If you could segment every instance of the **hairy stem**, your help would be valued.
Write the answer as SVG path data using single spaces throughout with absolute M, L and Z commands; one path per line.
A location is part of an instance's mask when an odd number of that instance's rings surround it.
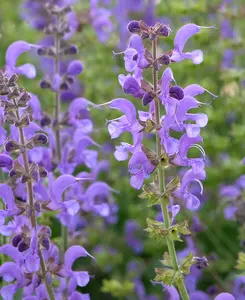
M 173 240 L 168 236 L 166 237 L 168 250 L 172 262 L 172 266 L 175 271 L 178 272 L 180 271 L 178 261 L 174 244 Z M 161 204 L 162 213 L 164 221 L 165 228 L 167 229 L 171 226 L 170 219 L 168 211 L 168 206 L 163 200 Z M 159 189 L 161 194 L 164 192 L 165 186 L 164 170 L 163 170 L 162 166 L 158 166 L 158 179 Z M 178 283 L 177 287 L 181 296 L 182 300 L 189 300 L 189 296 L 185 286 L 184 279 L 181 279 Z M 159 100 L 156 96 L 154 100 L 155 114 L 156 124 L 160 126 L 160 104 Z M 158 158 L 160 159 L 162 153 L 162 149 L 158 133 L 156 133 L 156 149 Z M 158 70 L 157 72 L 153 66 L 153 80 L 154 92 L 157 93 L 158 75 Z M 154 61 L 157 57 L 157 41 L 155 38 L 152 42 L 152 52 Z
M 22 126 L 19 126 L 18 129 L 19 133 L 20 143 L 23 149 L 22 156 L 24 164 L 24 165 L 25 172 L 28 176 L 30 172 L 30 168 L 27 151 L 25 147 L 25 137 L 24 132 Z M 38 253 L 40 259 L 42 275 L 50 300 L 55 300 L 55 297 L 51 285 L 49 285 L 46 279 L 46 269 L 44 260 L 42 254 L 41 250 L 39 248 Z M 34 202 L 34 197 L 32 179 L 28 179 L 26 183 L 28 199 L 28 203 L 33 210 Z M 32 210 L 31 217 L 31 223 L 32 227 L 36 229 L 37 225 L 35 214 L 35 211 Z M 20 121 L 20 116 L 18 108 L 16 111 L 16 116 L 18 121 Z M 13 100 L 15 105 L 16 106 L 18 105 L 17 104 L 15 100 Z
M 60 122 L 59 118 L 60 110 L 60 90 L 59 90 L 55 92 L 55 105 L 54 116 L 57 123 L 56 126 L 56 146 L 57 150 L 58 162 L 62 161 L 61 160 L 61 151 L 60 130 Z M 55 36 L 55 48 L 56 52 L 55 61 L 55 74 L 60 74 L 60 52 L 61 40 L 59 35 L 58 32 Z M 66 251 L 68 247 L 68 231 L 67 227 L 61 224 L 62 247 L 62 250 L 63 256 Z M 59 26 L 60 19 L 58 15 L 57 20 L 57 25 Z
M 56 133 L 56 144 L 58 160 L 60 163 L 61 157 L 61 152 L 60 133 L 60 123 L 59 119 L 60 109 L 60 92 L 59 90 L 55 92 L 54 114 L 55 119 L 57 123 L 56 126 L 55 135 Z M 55 47 L 56 51 L 55 64 L 55 75 L 60 73 L 60 36 L 57 34 L 55 37 Z

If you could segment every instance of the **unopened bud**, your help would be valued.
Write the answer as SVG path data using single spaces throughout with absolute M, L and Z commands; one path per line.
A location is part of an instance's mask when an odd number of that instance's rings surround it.
M 195 259 L 196 266 L 198 269 L 202 269 L 208 267 L 208 262 L 207 258 L 203 256 L 204 257 L 197 257 L 193 258 Z
M 148 92 L 146 92 L 143 97 L 142 100 L 144 106 L 146 106 L 155 98 Z
M 139 33 L 141 30 L 139 21 L 134 20 L 130 22 L 129 23 L 127 27 L 129 32 L 132 33 Z
M 178 100 L 182 100 L 184 97 L 184 92 L 182 88 L 178 86 L 175 86 L 171 87 L 169 92 L 170 96 Z
M 4 145 L 5 151 L 10 152 L 12 152 L 20 149 L 20 145 L 15 141 L 14 140 L 11 140 L 7 141 Z
M 35 145 L 35 146 L 42 145 L 46 144 L 48 141 L 48 137 L 43 133 L 39 133 L 37 134 L 33 137 L 33 141 Z
M 12 238 L 12 245 L 15 247 L 17 247 L 19 243 L 20 243 L 22 239 L 22 235 L 20 234 L 17 235 Z

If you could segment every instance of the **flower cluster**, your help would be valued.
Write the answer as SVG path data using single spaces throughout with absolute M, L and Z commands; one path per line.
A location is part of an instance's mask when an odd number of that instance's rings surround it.
M 77 47 L 69 42 L 69 38 L 73 33 L 73 29 L 71 19 L 74 15 L 70 6 L 48 4 L 44 7 L 47 18 L 42 28 L 47 36 L 37 45 L 24 41 L 18 41 L 9 46 L 6 55 L 6 73 L 1 74 L 1 95 L 3 95 L 1 115 L 4 122 L 11 124 L 10 136 L 6 141 L 7 131 L 1 126 L 2 138 L 6 152 L 16 154 L 20 157 L 14 160 L 4 152 L 1 156 L 0 161 L 4 172 L 9 171 L 9 185 L 3 185 L 3 192 L 1 196 L 6 202 L 6 209 L 1 212 L 1 233 L 12 238 L 12 245 L 3 246 L 1 253 L 7 254 L 13 259 L 20 272 L 17 279 L 9 270 L 14 263 L 9 263 L 1 269 L 1 275 L 8 280 L 16 279 L 17 283 L 2 289 L 2 297 L 9 300 L 18 288 L 24 288 L 25 300 L 34 295 L 38 299 L 45 298 L 56 299 L 67 294 L 67 299 L 89 299 L 89 295 L 82 295 L 76 292 L 77 285 L 81 287 L 87 285 L 90 279 L 88 272 L 72 271 L 72 265 L 76 259 L 83 256 L 90 256 L 82 246 L 74 246 L 78 241 L 84 243 L 84 232 L 92 216 L 100 217 L 106 223 L 115 223 L 116 219 L 117 207 L 113 201 L 113 189 L 104 182 L 98 180 L 99 173 L 108 169 L 108 161 L 98 161 L 98 148 L 102 148 L 90 136 L 93 131 L 93 124 L 89 112 L 90 101 L 80 96 L 81 91 L 77 76 L 83 72 L 83 64 L 78 60 L 73 58 L 78 51 Z M 39 87 L 52 91 L 54 96 L 54 113 L 43 112 L 37 96 L 28 93 L 16 85 L 17 74 L 32 78 L 36 77 L 36 69 L 34 65 L 28 63 L 20 66 L 16 65 L 17 59 L 24 52 L 31 52 L 41 59 L 41 68 L 45 75 Z M 37 225 L 36 219 L 40 217 L 43 211 L 58 211 L 57 217 L 62 225 L 62 250 L 60 256 L 58 247 L 51 242 L 51 229 L 47 226 Z M 61 111 L 61 99 L 70 101 L 67 113 Z M 59 287 L 54 289 L 52 285 L 53 280 L 60 282 Z M 85 166 L 85 171 L 78 171 L 77 167 Z M 42 147 L 48 143 L 50 147 Z
M 148 111 L 137 111 L 134 104 L 129 100 L 122 98 L 115 99 L 107 103 L 110 108 L 118 110 L 124 114 L 120 117 L 109 121 L 108 130 L 113 140 L 125 132 L 129 132 L 132 136 L 133 144 L 123 142 L 117 147 L 114 154 L 116 159 L 120 161 L 127 160 L 131 153 L 128 165 L 129 172 L 131 176 L 130 183 L 132 187 L 139 189 L 144 188 L 140 198 L 148 198 L 151 205 L 161 204 L 164 223 L 148 219 L 148 226 L 147 230 L 151 236 L 159 240 L 166 238 L 169 253 L 164 254 L 163 269 L 157 268 L 155 281 L 161 282 L 165 285 L 175 285 L 178 289 L 183 300 L 189 298 L 183 279 L 183 275 L 188 275 L 192 264 L 204 265 L 204 259 L 193 257 L 192 253 L 187 254 L 180 264 L 176 256 L 173 244 L 175 240 L 180 240 L 180 234 L 190 234 L 186 222 L 174 225 L 174 220 L 179 211 L 179 205 L 173 202 L 184 203 L 189 210 L 197 210 L 200 202 L 197 196 L 192 193 L 190 187 L 193 182 L 198 182 L 202 194 L 203 188 L 201 181 L 205 179 L 205 153 L 200 143 L 202 144 L 201 129 L 207 125 L 208 119 L 206 114 L 192 111 L 203 104 L 195 98 L 206 92 L 215 98 L 215 96 L 198 84 L 193 84 L 183 88 L 177 85 L 170 64 L 180 62 L 184 60 L 190 60 L 195 64 L 200 64 L 204 58 L 201 50 L 196 50 L 189 52 L 184 52 L 185 45 L 190 37 L 200 32 L 203 27 L 193 24 L 184 25 L 176 34 L 174 41 L 174 47 L 167 52 L 158 54 L 157 41 L 163 37 L 167 38 L 171 32 L 170 26 L 158 22 L 153 26 L 148 26 L 142 21 L 131 21 L 128 25 L 128 31 L 132 34 L 127 49 L 123 52 L 124 56 L 125 68 L 129 75 L 119 74 L 119 82 L 125 94 L 141 99 L 143 106 L 150 107 Z M 171 167 L 183 167 L 187 169 L 180 179 L 178 175 L 166 184 L 164 178 L 164 170 Z M 156 139 L 156 151 L 152 150 L 146 146 L 145 134 L 155 133 Z M 144 78 L 143 73 L 148 68 L 152 69 L 153 82 L 149 82 Z M 189 148 L 196 148 L 201 153 L 201 157 L 189 157 Z M 152 51 L 144 47 L 143 40 L 149 39 L 152 43 Z M 158 171 L 152 183 L 146 185 L 145 180 L 149 178 Z M 162 66 L 166 67 L 159 81 L 158 75 Z
M 32 160 L 31 150 L 32 151 L 48 143 L 48 136 L 33 122 L 34 117 L 29 109 L 29 105 L 32 101 L 32 97 L 24 88 L 20 88 L 17 83 L 18 78 L 16 74 L 9 76 L 2 72 L 0 74 L 1 98 L 1 108 L 3 112 L 4 124 L 9 124 L 10 133 L 4 142 L 4 152 L 0 154 L 2 172 L 9 174 L 7 182 L 1 185 L 1 197 L 6 205 L 1 212 L 1 233 L 9 238 L 10 243 L 0 247 L 0 253 L 7 255 L 15 262 L 5 262 L 0 269 L 0 274 L 6 282 L 11 283 L 3 287 L 0 292 L 3 299 L 12 299 L 18 288 L 23 288 L 23 299 L 40 299 L 40 297 L 55 299 L 64 287 L 63 281 L 67 280 L 73 284 L 73 288 L 69 292 L 69 299 L 76 297 L 76 285 L 83 286 L 89 282 L 89 272 L 72 271 L 72 264 L 77 258 L 90 255 L 82 246 L 72 246 L 65 252 L 64 263 L 61 263 L 58 247 L 51 242 L 51 229 L 47 226 L 37 223 L 37 219 L 46 211 L 62 208 L 61 198 L 55 198 L 55 195 L 61 195 L 66 186 L 62 184 L 68 175 L 61 175 L 57 180 L 53 182 L 51 195 L 47 193 L 46 197 L 42 197 L 41 191 L 45 189 L 45 179 L 48 175 L 48 171 L 40 164 Z M 61 282 L 56 292 L 52 289 L 52 284 L 55 279 Z M 80 180 L 70 175 L 74 184 Z

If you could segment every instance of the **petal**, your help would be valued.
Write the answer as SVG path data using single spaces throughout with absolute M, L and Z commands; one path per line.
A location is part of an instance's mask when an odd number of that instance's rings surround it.
M 77 292 L 73 292 L 69 299 L 70 300 L 90 300 L 90 298 L 89 294 L 82 294 Z
M 67 211 L 69 215 L 73 216 L 79 211 L 80 207 L 79 203 L 75 200 L 71 200 L 63 202 L 63 204 Z
M 141 189 L 142 186 L 144 182 L 144 173 L 142 172 L 138 172 L 137 174 L 132 176 L 130 180 L 130 185 L 134 188 L 138 190 Z
M 197 291 L 190 293 L 190 299 L 193 300 L 210 300 L 210 297 L 205 293 L 201 291 Z
M 193 50 L 195 51 L 185 53 L 183 57 L 186 59 L 191 59 L 194 64 L 200 64 L 203 60 L 203 52 L 200 50 Z
M 172 72 L 171 68 L 168 67 L 163 73 L 162 78 L 161 77 L 162 82 L 161 84 L 162 88 L 161 95 L 164 99 L 161 99 L 163 100 L 169 97 L 169 93 L 170 85 L 171 81 L 174 80 L 173 72 Z
M 232 294 L 228 293 L 223 293 L 219 294 L 217 297 L 216 296 L 214 300 L 235 300 L 235 298 Z
M 16 292 L 18 288 L 16 284 L 11 284 L 6 286 L 5 287 L 4 285 L 0 291 L 0 293 L 4 300 L 12 300 L 14 295 Z
M 9 46 L 6 52 L 6 64 L 11 67 L 15 67 L 18 57 L 23 53 L 31 50 L 31 48 L 32 48 L 30 44 L 24 41 L 16 41 Z
M 5 154 L 0 154 L 0 168 L 6 168 L 10 170 L 12 168 L 13 162 L 12 158 L 9 156 Z
M 188 151 L 191 146 L 197 143 L 203 142 L 203 141 L 200 135 L 195 137 L 196 138 L 191 138 L 186 135 L 188 134 L 185 134 L 181 137 L 180 142 L 179 153 L 181 158 L 186 158 L 187 156 Z
M 73 276 L 74 276 L 77 282 L 77 285 L 81 287 L 82 287 L 86 286 L 89 282 L 90 278 L 89 273 L 85 271 L 81 271 L 83 272 L 73 272 Z
M 144 52 L 144 45 L 142 41 L 141 37 L 135 34 L 131 35 L 129 42 L 129 47 L 135 49 L 139 54 L 143 54 Z
M 35 66 L 29 63 L 27 63 L 25 64 L 15 68 L 16 73 L 23 75 L 24 75 L 28 78 L 32 79 L 36 77 L 36 70 Z
M 175 50 L 180 51 L 178 52 L 183 52 L 183 50 L 187 41 L 191 36 L 196 34 L 200 32 L 201 27 L 195 24 L 191 23 L 183 26 L 177 31 L 174 41 L 174 46 Z
M 67 69 L 67 74 L 72 76 L 76 76 L 82 73 L 83 69 L 83 65 L 81 61 L 77 60 L 73 61 L 69 64 L 69 65 Z
M 229 206 L 225 208 L 224 211 L 224 215 L 227 220 L 234 219 L 235 219 L 236 213 L 238 209 L 237 207 L 233 206 Z
M 93 183 L 87 188 L 86 193 L 87 198 L 88 196 L 89 201 L 93 202 L 95 197 L 99 196 L 108 197 L 113 190 L 115 192 L 109 185 L 103 182 L 98 181 Z
M 191 210 L 196 210 L 198 209 L 200 205 L 200 201 L 195 195 L 188 193 L 185 196 L 184 194 L 184 199 L 186 203 L 187 208 Z
M 97 163 L 98 153 L 97 151 L 93 150 L 85 150 L 84 152 L 83 150 L 83 155 L 84 163 L 87 167 L 91 169 L 95 167 Z
M 241 189 L 245 189 L 245 175 L 243 175 L 239 177 L 236 181 L 236 185 L 238 185 Z
M 229 185 L 221 187 L 220 192 L 220 196 L 223 197 L 227 198 L 236 199 L 239 195 L 240 197 L 241 192 L 239 188 L 236 186 Z
M 121 143 L 121 145 L 120 146 L 116 146 L 116 151 L 114 153 L 115 158 L 119 161 L 124 161 L 128 159 L 128 152 L 130 147 L 133 147 L 129 144 L 125 143 Z
M 52 196 L 55 201 L 62 201 L 62 195 L 65 190 L 70 186 L 76 183 L 77 181 L 77 180 L 74 176 L 66 174 L 67 175 L 62 175 L 57 179 L 55 181 L 52 186 L 51 193 Z
M 113 100 L 112 100 L 109 105 L 109 107 L 115 109 L 119 110 L 125 114 L 127 118 L 128 121 L 131 125 L 136 122 L 136 110 L 133 104 L 129 100 L 122 98 L 118 98 Z
M 189 114 L 188 112 L 187 116 L 188 120 L 192 120 L 197 122 L 195 123 L 200 127 L 205 127 L 207 125 L 208 121 L 208 117 L 207 115 L 203 113 L 197 114 Z
M 0 253 L 6 255 L 7 255 L 17 263 L 19 263 L 22 257 L 22 255 L 18 250 L 17 248 L 9 244 L 7 244 L 0 247 Z
M 199 136 L 200 132 L 200 127 L 194 124 L 187 124 L 185 125 L 187 136 L 191 138 L 195 138 L 195 137 Z
M 167 292 L 167 293 L 171 300 L 180 300 L 180 299 L 177 289 L 173 286 L 164 285 L 164 287 Z
M 55 92 L 56 90 L 56 92 L 60 90 L 60 88 L 62 80 L 61 76 L 59 74 L 55 74 L 53 77 L 52 83 L 52 87 Z
M 23 278 L 21 271 L 17 265 L 16 263 L 12 262 L 7 262 L 3 264 L 2 264 L 0 268 L 0 277 L 9 276 L 16 279 L 19 283 L 22 282 L 22 276 Z
M 205 91 L 205 89 L 201 86 L 197 84 L 194 84 L 190 85 L 185 88 L 184 87 L 184 92 L 185 96 L 189 96 L 194 97 L 198 95 L 203 94 Z
M 12 189 L 6 184 L 0 184 L 0 198 L 2 198 L 5 204 L 6 205 L 8 210 L 14 209 L 15 208 L 14 197 Z
M 138 82 L 135 78 L 131 76 L 131 77 L 126 78 L 123 85 L 123 90 L 125 94 L 129 94 L 135 97 L 136 98 L 142 98 L 144 94 L 144 93 L 141 88 Z
M 90 256 L 91 258 L 95 258 L 89 254 L 82 246 L 74 245 L 75 246 L 71 246 L 66 252 L 64 258 L 65 267 L 69 269 L 67 270 L 72 270 L 72 266 L 76 259 L 82 257 Z
M 25 266 L 28 272 L 33 273 L 37 272 L 40 268 L 40 259 L 37 253 L 33 253 L 35 254 L 31 254 L 26 257 L 25 262 Z
M 72 118 L 76 119 L 84 110 L 87 110 L 89 102 L 86 98 L 84 98 L 80 97 L 82 98 L 77 98 L 73 100 L 69 107 L 69 117 Z

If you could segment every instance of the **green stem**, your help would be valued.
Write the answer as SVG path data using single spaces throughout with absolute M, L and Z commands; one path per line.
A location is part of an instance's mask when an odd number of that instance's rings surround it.
M 174 244 L 173 240 L 168 236 L 166 238 L 168 250 L 172 262 L 172 266 L 175 271 L 178 272 L 180 271 L 178 261 Z M 171 225 L 168 210 L 168 205 L 162 200 L 161 206 L 164 223 L 166 229 L 170 228 Z M 158 178 L 159 190 L 161 194 L 164 193 L 165 185 L 164 171 L 161 165 L 158 168 Z M 178 283 L 177 287 L 181 296 L 182 300 L 189 300 L 189 296 L 187 292 L 183 277 Z M 159 100 L 156 96 L 154 100 L 155 112 L 155 117 L 157 125 L 159 128 L 161 115 L 160 114 L 160 104 Z M 156 149 L 158 158 L 160 159 L 162 154 L 162 149 L 158 133 L 156 133 Z M 153 66 L 153 80 L 154 92 L 157 93 L 158 76 L 158 72 Z M 152 42 L 152 49 L 153 59 L 156 60 L 157 56 L 157 41 L 155 38 Z
M 19 126 L 18 130 L 19 130 L 20 143 L 23 149 L 22 156 L 24 164 L 24 165 L 25 172 L 28 176 L 30 172 L 30 168 L 27 151 L 25 147 L 25 137 L 24 132 L 22 126 Z M 47 290 L 50 300 L 55 300 L 55 297 L 53 291 L 52 286 L 47 283 L 46 276 L 46 269 L 44 260 L 42 254 L 41 250 L 39 248 L 38 253 L 40 259 L 42 275 L 44 282 L 46 286 Z M 32 179 L 28 179 L 26 183 L 28 199 L 28 203 L 33 210 L 34 202 L 34 197 Z M 32 211 L 31 216 L 31 222 L 32 228 L 37 228 L 37 224 L 35 215 L 35 211 Z M 18 108 L 17 108 L 16 112 L 16 116 L 18 121 L 20 121 L 20 116 Z M 13 100 L 14 103 L 16 107 L 17 107 L 17 103 L 16 100 Z
M 50 298 L 50 300 L 55 300 L 55 297 L 53 293 L 52 286 L 48 284 L 47 280 L 46 279 L 46 271 L 45 264 L 40 248 L 39 250 L 39 254 L 41 267 L 44 283 L 46 287 L 48 294 Z

